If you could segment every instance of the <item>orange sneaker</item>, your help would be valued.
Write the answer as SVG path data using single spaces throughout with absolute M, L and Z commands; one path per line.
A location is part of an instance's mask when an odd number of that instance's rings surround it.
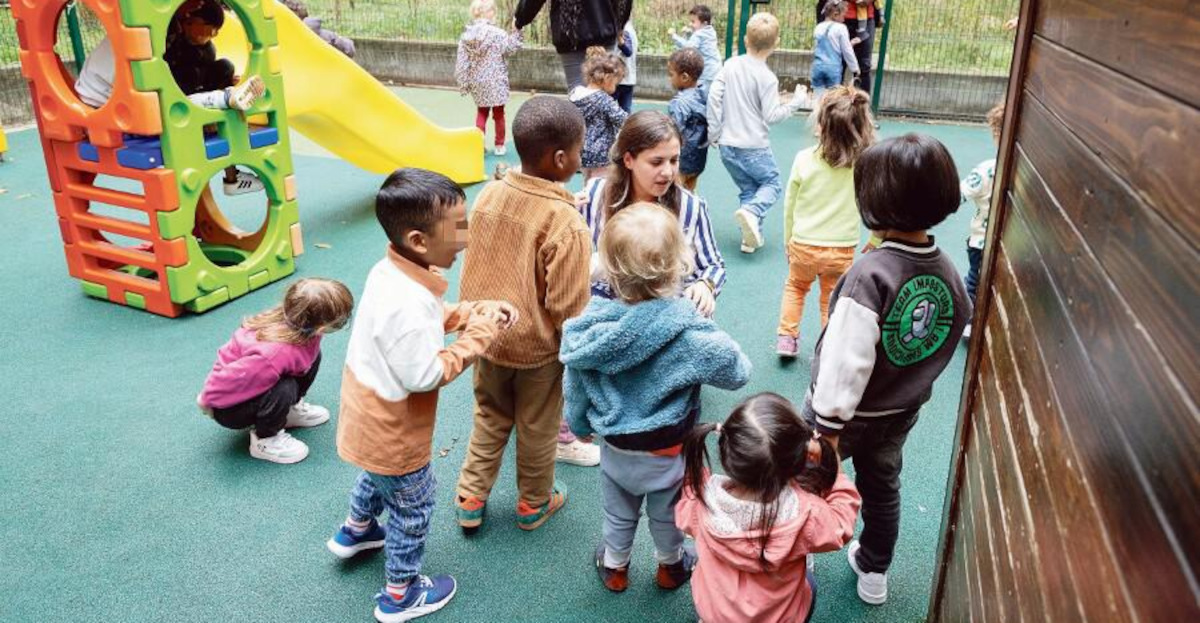
M 470 496 L 465 498 L 461 496 L 457 496 L 456 501 L 456 518 L 464 534 L 472 534 L 476 532 L 482 524 L 486 514 L 486 501 L 475 496 Z
M 551 494 L 547 503 L 538 507 L 533 507 L 523 500 L 519 501 L 517 507 L 517 523 L 519 528 L 528 531 L 536 529 L 546 522 L 550 517 L 566 504 L 566 496 L 556 485 Z

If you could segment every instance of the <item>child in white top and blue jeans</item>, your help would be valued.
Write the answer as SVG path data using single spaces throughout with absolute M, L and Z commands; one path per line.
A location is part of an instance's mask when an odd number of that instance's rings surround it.
M 783 191 L 779 170 L 769 143 L 769 126 L 789 118 L 807 99 L 804 87 L 797 84 L 796 94 L 789 103 L 780 101 L 778 79 L 765 62 L 778 44 L 780 27 L 777 19 L 769 13 L 757 13 L 749 19 L 745 41 L 749 53 L 728 59 L 711 86 L 707 107 L 709 143 L 718 145 L 722 161 L 739 190 L 740 208 L 734 213 L 742 232 L 741 252 L 752 253 L 763 246 L 762 222 L 769 209 L 778 201 Z

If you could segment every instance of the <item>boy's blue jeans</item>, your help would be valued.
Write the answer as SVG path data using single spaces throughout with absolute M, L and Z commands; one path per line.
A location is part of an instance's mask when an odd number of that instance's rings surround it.
M 739 191 L 739 199 L 741 206 L 756 215 L 761 222 L 767 212 L 779 199 L 782 194 L 782 185 L 780 179 L 780 173 L 771 148 L 741 148 L 722 145 L 719 148 L 722 160 Z
M 378 518 L 386 507 L 388 512 L 385 547 L 385 566 L 386 578 L 389 583 L 404 584 L 419 575 L 428 531 L 434 504 L 436 484 L 431 467 L 429 463 L 418 470 L 401 476 L 386 476 L 363 471 L 359 476 L 351 493 L 350 516 L 354 521 L 365 521 Z

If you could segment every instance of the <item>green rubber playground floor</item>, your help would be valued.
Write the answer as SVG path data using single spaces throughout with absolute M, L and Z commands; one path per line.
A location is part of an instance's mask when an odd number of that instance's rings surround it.
M 346 514 L 346 499 L 357 470 L 335 455 L 335 423 L 296 434 L 313 448 L 310 459 L 289 467 L 250 459 L 246 433 L 222 429 L 196 411 L 193 401 L 219 347 L 243 317 L 276 303 L 288 281 L 274 284 L 203 315 L 170 320 L 86 297 L 67 271 L 36 131 L 10 131 L 9 161 L 0 165 L 0 243 L 6 262 L 0 277 L 0 342 L 2 349 L 0 440 L 0 620 L 7 622 L 370 621 L 374 594 L 382 585 L 382 557 L 376 553 L 343 563 L 328 553 L 323 544 Z M 453 521 L 452 492 L 470 430 L 472 398 L 469 376 L 442 390 L 433 461 L 440 488 L 424 569 L 431 573 L 453 573 L 459 581 L 458 596 L 430 622 L 695 621 L 689 588 L 669 593 L 653 587 L 653 547 L 645 530 L 639 532 L 628 592 L 612 595 L 597 582 L 590 558 L 601 533 L 601 502 L 596 468 L 561 467 L 557 476 L 570 495 L 566 508 L 538 532 L 524 533 L 515 526 L 514 474 L 507 464 L 493 495 L 489 522 L 475 538 L 463 538 Z M 859 602 L 843 552 L 818 556 L 818 621 L 916 622 L 924 619 L 933 570 L 965 354 L 963 347 L 936 387 L 907 445 L 901 534 L 886 606 L 868 607 Z M 698 189 L 708 202 L 729 275 L 716 318 L 740 343 L 755 365 L 751 384 L 740 392 L 704 391 L 705 419 L 721 418 L 744 396 L 769 389 L 798 401 L 810 379 L 807 358 L 782 366 L 773 351 L 780 288 L 787 268 L 781 249 L 782 212 L 778 207 L 767 217 L 767 247 L 750 257 L 738 252 L 735 187 L 714 154 Z M 327 276 L 345 281 L 357 293 L 385 246 L 371 203 L 382 176 L 365 173 L 297 139 L 295 163 L 307 250 L 295 276 Z M 962 174 L 995 151 L 986 128 L 882 121 L 884 137 L 916 130 L 934 135 L 949 145 Z M 474 107 L 452 91 L 400 89 L 405 100 L 445 126 L 472 123 Z M 309 395 L 335 412 L 348 330 L 325 339 L 325 367 Z M 796 151 L 812 143 L 811 133 L 799 117 L 774 128 L 776 157 L 785 175 Z M 965 242 L 972 208 L 965 206 L 934 233 L 965 273 Z M 810 353 L 819 334 L 815 287 L 802 327 L 802 352 Z M 223 203 L 234 221 L 254 223 L 258 202 L 243 200 Z M 454 270 L 449 298 L 458 291 Z M 482 185 L 467 189 L 472 200 Z

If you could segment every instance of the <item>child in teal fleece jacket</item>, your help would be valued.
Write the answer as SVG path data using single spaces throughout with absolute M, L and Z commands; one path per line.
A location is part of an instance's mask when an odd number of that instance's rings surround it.
M 656 581 L 661 588 L 676 589 L 689 579 L 696 560 L 694 551 L 683 549 L 683 536 L 674 523 L 674 510 L 684 473 L 681 442 L 699 419 L 699 387 L 706 384 L 729 390 L 740 388 L 748 382 L 751 365 L 735 341 L 680 296 L 683 276 L 691 273 L 691 255 L 677 218 L 660 206 L 643 202 L 623 209 L 609 219 L 599 240 L 599 255 L 616 300 L 594 297 L 581 316 L 564 324 L 560 358 L 565 365 L 564 386 L 565 417 L 574 434 L 585 436 L 597 433 L 606 440 L 600 456 L 605 515 L 604 539 L 596 551 L 596 562 L 602 584 L 616 592 L 626 590 L 629 561 L 641 507 L 644 501 L 659 565 Z

